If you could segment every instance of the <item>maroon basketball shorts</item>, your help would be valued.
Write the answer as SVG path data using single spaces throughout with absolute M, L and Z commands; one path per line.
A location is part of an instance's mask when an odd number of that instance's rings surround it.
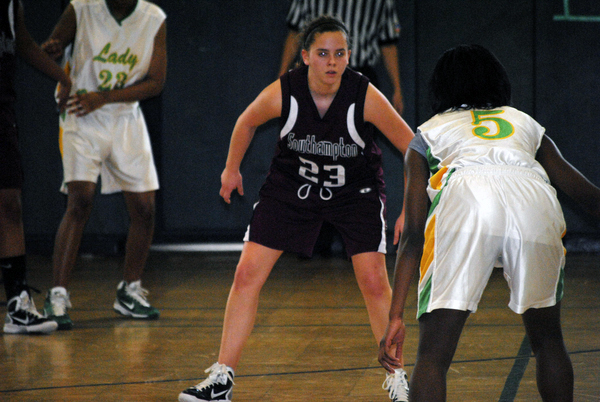
M 18 131 L 16 121 L 16 117 L 14 109 L 11 104 L 0 104 L 0 189 L 22 188 L 23 182 L 23 171 L 18 141 Z
M 368 251 L 386 253 L 385 196 L 373 187 L 349 189 L 321 188 L 307 184 L 294 189 L 270 188 L 268 184 L 262 187 L 259 202 L 255 205 L 253 215 L 244 239 L 274 249 L 311 256 L 323 222 L 328 221 L 335 227 L 342 237 L 348 257 Z

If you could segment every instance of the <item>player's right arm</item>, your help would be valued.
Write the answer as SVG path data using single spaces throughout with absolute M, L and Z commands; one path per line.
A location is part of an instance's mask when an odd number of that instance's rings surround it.
M 228 155 L 225 168 L 221 176 L 221 182 L 222 184 L 219 195 L 229 204 L 232 191 L 237 190 L 240 195 L 243 195 L 242 177 L 240 171 L 240 166 L 246 152 L 258 127 L 272 119 L 280 116 L 282 107 L 282 96 L 280 80 L 276 80 L 262 91 L 258 96 L 246 109 L 238 118 L 232 134 Z
M 406 171 L 406 188 L 404 200 L 404 206 L 406 213 L 406 218 L 399 245 L 395 267 L 393 285 L 393 294 L 389 317 L 389 321 L 385 336 L 380 342 L 379 361 L 387 371 L 391 372 L 402 365 L 401 359 L 405 332 L 405 327 L 403 317 L 405 304 L 412 279 L 418 270 L 423 252 L 424 240 L 424 233 L 428 210 L 429 201 L 427 193 L 427 185 L 429 177 L 429 172 L 427 160 L 415 150 L 408 148 L 404 164 Z

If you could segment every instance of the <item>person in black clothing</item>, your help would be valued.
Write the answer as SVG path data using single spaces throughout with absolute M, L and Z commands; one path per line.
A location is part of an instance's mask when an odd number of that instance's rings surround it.
M 5 333 L 46 333 L 54 331 L 57 327 L 56 323 L 41 316 L 35 308 L 26 279 L 26 259 L 21 200 L 21 191 L 23 184 L 23 172 L 18 145 L 18 135 L 15 110 L 16 95 L 14 84 L 18 56 L 32 66 L 60 83 L 60 88 L 57 94 L 59 101 L 59 109 L 65 107 L 71 86 L 71 81 L 65 73 L 35 42 L 26 28 L 22 3 L 18 0 L 1 0 L 0 5 L 0 261 L 7 300 L 7 315 L 3 329 Z

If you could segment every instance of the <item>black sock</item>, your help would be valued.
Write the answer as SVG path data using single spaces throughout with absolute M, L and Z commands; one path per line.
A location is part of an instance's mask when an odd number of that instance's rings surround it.
M 21 292 L 28 289 L 26 278 L 26 255 L 16 256 L 17 257 L 0 258 L 0 265 L 2 272 L 7 301 L 16 296 L 20 295 Z

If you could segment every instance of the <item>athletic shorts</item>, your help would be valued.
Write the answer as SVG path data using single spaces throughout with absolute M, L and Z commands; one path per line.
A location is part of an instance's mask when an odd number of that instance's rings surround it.
M 23 185 L 23 170 L 21 156 L 19 149 L 18 136 L 18 132 L 16 120 L 16 114 L 12 104 L 4 103 L 0 103 L 0 189 L 21 189 Z
M 562 210 L 557 198 L 555 189 L 531 169 L 511 166 L 482 166 L 463 168 L 452 173 L 441 193 L 439 202 L 430 213 L 425 230 L 425 245 L 420 269 L 418 318 L 424 313 L 443 308 L 475 312 L 484 290 L 495 266 L 502 267 L 510 290 L 509 308 L 522 315 L 527 309 L 553 306 L 562 298 L 563 272 L 565 261 L 565 251 L 562 241 L 566 228 Z
M 385 195 L 370 187 L 348 191 L 336 192 L 336 189 L 321 188 L 307 184 L 294 187 L 293 191 L 266 183 L 261 190 L 259 202 L 255 204 L 253 216 L 243 241 L 251 241 L 273 249 L 296 253 L 307 256 L 311 256 L 323 222 L 328 220 L 341 235 L 348 256 L 369 252 L 386 253 Z
M 159 186 L 157 173 L 153 158 L 149 135 L 141 109 L 137 107 L 130 113 L 113 114 L 105 113 L 99 110 L 82 117 L 67 114 L 66 118 L 60 120 L 60 145 L 64 174 L 63 185 L 60 191 L 67 192 L 66 183 L 73 181 L 84 181 L 97 183 L 98 177 L 101 177 L 101 193 L 112 193 L 121 191 L 142 192 L 157 190 Z

